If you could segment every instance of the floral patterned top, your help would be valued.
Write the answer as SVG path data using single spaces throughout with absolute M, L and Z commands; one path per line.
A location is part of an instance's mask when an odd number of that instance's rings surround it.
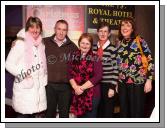
M 153 60 L 151 56 L 151 52 L 146 42 L 143 38 L 140 38 L 140 43 L 144 54 L 147 58 L 148 62 L 148 69 L 147 74 L 145 74 L 143 68 L 142 69 L 141 53 L 135 40 L 133 39 L 126 39 L 128 40 L 122 39 L 124 40 L 120 41 L 120 45 L 117 50 L 117 63 L 119 67 L 119 81 L 121 82 L 139 84 L 143 84 L 146 80 L 147 79 L 153 79 L 154 71 L 154 64 Z

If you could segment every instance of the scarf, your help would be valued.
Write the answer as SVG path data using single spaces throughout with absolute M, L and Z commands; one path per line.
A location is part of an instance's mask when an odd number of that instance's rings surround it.
M 25 39 L 24 37 L 25 43 L 25 62 L 26 68 L 27 70 L 32 68 L 34 58 L 33 49 L 34 46 L 38 48 L 39 52 L 39 58 L 40 58 L 42 63 L 40 63 L 40 67 L 42 64 L 43 68 L 44 69 L 40 69 L 45 72 L 46 72 L 46 61 L 45 48 L 43 44 L 42 43 L 42 39 L 41 34 L 37 39 L 37 40 L 34 39 L 29 32 L 25 32 Z
M 94 55 L 92 51 L 89 51 L 84 58 L 81 58 L 81 51 L 79 50 L 77 51 L 73 54 L 79 58 L 77 59 L 73 59 L 75 60 L 71 61 L 71 68 L 70 72 L 77 84 L 80 85 L 84 84 L 87 81 L 93 76 L 93 65 L 94 65 L 92 60 L 85 60 L 89 57 L 93 57 Z M 87 112 L 92 110 L 92 104 L 93 92 L 93 88 L 90 88 L 86 90 L 80 95 L 75 95 L 75 94 L 74 90 L 72 93 L 72 97 L 71 112 L 75 114 L 77 116 L 81 116 Z
M 106 43 L 99 42 L 99 47 L 97 51 L 97 54 L 100 58 L 101 60 L 103 56 L 103 45 Z

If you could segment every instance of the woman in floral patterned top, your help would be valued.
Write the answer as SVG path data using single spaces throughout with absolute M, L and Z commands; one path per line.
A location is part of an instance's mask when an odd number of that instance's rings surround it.
M 151 56 L 151 52 L 146 42 L 143 38 L 140 37 L 139 41 L 144 54 L 146 57 L 148 62 L 148 66 L 147 73 L 144 73 L 144 69 L 142 67 L 141 52 L 135 39 L 136 39 L 134 22 L 132 18 L 125 18 L 125 19 L 121 21 L 119 33 L 119 38 L 120 46 L 118 47 L 117 54 L 117 62 L 119 66 L 119 81 L 118 90 L 120 102 L 120 116 L 123 117 L 144 117 L 143 112 L 144 114 L 144 93 L 149 93 L 152 89 L 152 82 L 154 70 L 154 65 L 153 60 Z

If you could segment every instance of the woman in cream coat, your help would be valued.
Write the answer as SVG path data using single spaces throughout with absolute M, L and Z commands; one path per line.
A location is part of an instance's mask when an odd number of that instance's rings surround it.
M 6 63 L 6 68 L 11 74 L 15 76 L 15 78 L 13 86 L 13 90 L 12 105 L 15 111 L 18 112 L 18 117 L 23 117 L 25 118 L 30 117 L 34 117 L 35 114 L 43 111 L 46 110 L 47 106 L 46 97 L 45 87 L 47 84 L 47 68 L 46 64 L 45 47 L 42 41 L 41 32 L 42 34 L 42 23 L 40 19 L 36 17 L 31 17 L 27 20 L 25 30 L 23 28 L 17 35 L 17 39 L 14 46 L 11 49 L 7 58 Z

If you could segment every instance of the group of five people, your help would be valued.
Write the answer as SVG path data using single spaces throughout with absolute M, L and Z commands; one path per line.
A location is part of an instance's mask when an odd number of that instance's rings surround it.
M 13 89 L 12 105 L 15 111 L 18 112 L 18 117 L 34 117 L 39 113 L 46 110 L 45 117 L 48 118 L 55 118 L 57 109 L 60 118 L 68 118 L 70 112 L 79 118 L 94 118 L 98 117 L 105 118 L 112 118 L 114 109 L 115 97 L 116 92 L 118 91 L 120 107 L 120 117 L 144 117 L 144 93 L 150 92 L 152 88 L 152 82 L 154 71 L 154 65 L 151 53 L 146 42 L 143 38 L 139 38 L 140 43 L 145 56 L 147 57 L 148 65 L 147 73 L 144 73 L 142 61 L 142 55 L 140 50 L 137 45 L 134 22 L 133 18 L 126 18 L 120 22 L 118 46 L 116 46 L 109 40 L 111 28 L 108 24 L 104 22 L 100 23 L 97 29 L 98 40 L 97 44 L 94 44 L 92 35 L 88 33 L 83 33 L 78 40 L 78 47 L 71 41 L 67 35 L 68 31 L 68 23 L 64 20 L 58 20 L 55 25 L 54 29 L 55 33 L 50 37 L 42 38 L 42 21 L 37 17 L 29 17 L 26 23 L 26 27 L 17 34 L 17 39 L 12 47 L 6 60 L 6 68 L 15 78 Z

